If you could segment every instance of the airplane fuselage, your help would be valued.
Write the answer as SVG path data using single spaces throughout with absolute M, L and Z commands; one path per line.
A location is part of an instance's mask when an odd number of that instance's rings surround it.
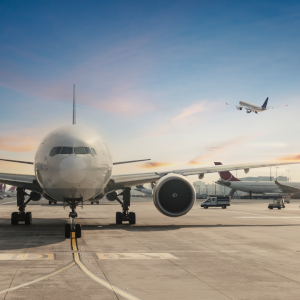
M 282 193 L 282 191 L 278 185 L 273 181 L 256 181 L 258 182 L 252 181 L 221 181 L 222 180 L 218 181 L 219 184 L 224 185 L 235 190 L 251 193 L 249 192 L 261 194 L 266 193 Z M 300 182 L 282 182 L 282 184 L 287 185 L 287 184 L 292 187 L 295 187 L 300 189 Z
M 267 110 L 267 108 L 263 108 L 262 106 L 255 105 L 255 104 L 244 101 L 240 101 L 239 104 L 240 106 L 244 107 L 248 110 L 252 111 L 253 112 L 261 112 Z
M 100 194 L 107 184 L 111 176 L 112 170 L 112 158 L 109 149 L 99 135 L 93 131 L 78 125 L 69 125 L 57 129 L 49 133 L 42 141 L 37 150 L 34 163 L 35 173 L 38 181 L 44 192 L 57 201 L 63 201 L 66 199 L 79 199 L 86 201 Z

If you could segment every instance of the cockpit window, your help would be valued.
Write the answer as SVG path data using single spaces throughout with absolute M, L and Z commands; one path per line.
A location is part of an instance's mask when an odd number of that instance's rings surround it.
M 56 147 L 56 148 L 54 152 L 53 156 L 59 154 L 62 148 L 63 147 Z
M 77 154 L 86 154 L 84 147 L 75 147 L 74 149 L 74 153 Z
M 72 154 L 73 152 L 73 148 L 71 147 L 63 147 L 60 153 L 61 154 Z
M 89 154 L 93 155 L 91 149 L 88 147 L 84 147 L 87 154 Z
M 56 147 L 52 148 L 52 149 L 49 155 L 52 156 L 54 156 L 55 151 Z
M 96 156 L 97 154 L 94 148 L 91 148 L 93 155 Z

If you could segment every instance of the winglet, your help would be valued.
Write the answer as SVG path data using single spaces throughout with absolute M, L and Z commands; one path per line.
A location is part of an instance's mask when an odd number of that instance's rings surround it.
M 73 84 L 73 125 L 77 124 L 76 123 L 76 107 L 75 92 L 75 84 Z
M 262 108 L 266 109 L 268 101 L 268 96 L 262 106 Z
M 233 176 L 231 172 L 227 171 L 221 171 L 223 172 L 219 172 L 219 174 L 222 180 L 225 181 L 240 181 L 240 180 Z M 222 163 L 220 162 L 214 162 L 215 165 L 222 165 Z

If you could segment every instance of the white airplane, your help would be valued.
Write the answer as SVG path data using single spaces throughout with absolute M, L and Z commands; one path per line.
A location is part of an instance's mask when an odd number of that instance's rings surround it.
M 251 199 L 252 193 L 256 194 L 273 193 L 280 193 L 284 194 L 289 193 L 295 193 L 300 192 L 300 182 L 288 182 L 268 181 L 242 181 L 236 178 L 231 172 L 227 171 L 222 171 L 224 172 L 219 172 L 221 179 L 216 182 L 217 184 L 231 188 L 233 190 L 229 193 L 232 195 L 236 190 L 241 191 L 249 193 Z M 215 165 L 223 165 L 219 162 L 215 162 Z
M 235 105 L 238 110 L 242 110 L 244 106 L 244 109 L 245 107 L 247 113 L 255 112 L 256 114 L 259 112 L 265 111 L 268 109 L 276 107 L 274 106 L 269 106 L 267 107 L 268 100 L 268 96 L 265 101 L 262 106 L 261 106 L 251 103 L 245 101 L 241 101 L 239 102 L 239 106 Z M 227 103 L 226 103 L 226 105 L 232 105 Z M 288 106 L 287 104 L 286 106 Z
M 193 185 L 185 177 L 189 175 L 198 175 L 199 179 L 203 178 L 205 173 L 220 172 L 225 171 L 264 167 L 296 163 L 300 162 L 278 163 L 264 163 L 218 166 L 145 173 L 121 175 L 112 175 L 113 165 L 128 163 L 133 161 L 114 162 L 109 149 L 102 138 L 95 131 L 76 125 L 75 86 L 73 86 L 73 125 L 69 125 L 58 128 L 47 134 L 38 147 L 33 162 L 2 159 L 0 160 L 20 163 L 33 164 L 35 175 L 28 175 L 0 173 L 0 183 L 8 184 L 17 187 L 17 200 L 18 212 L 13 212 L 11 216 L 11 225 L 17 225 L 20 221 L 28 225 L 32 223 L 32 213 L 24 211 L 29 201 L 40 201 L 42 194 L 47 200 L 63 202 L 64 206 L 69 206 L 71 210 L 69 214 L 70 224 L 65 224 L 65 237 L 70 238 L 71 232 L 75 232 L 77 238 L 81 237 L 81 224 L 75 224 L 76 212 L 76 207 L 84 202 L 100 199 L 106 196 L 118 201 L 121 205 L 122 212 L 116 212 L 116 224 L 122 224 L 125 220 L 132 224 L 136 224 L 135 212 L 129 212 L 131 187 L 149 182 L 154 186 L 153 193 L 153 202 L 157 209 L 163 214 L 170 217 L 179 217 L 190 211 L 194 204 L 196 195 Z M 116 191 L 122 189 L 123 202 L 119 198 Z M 29 195 L 24 190 L 31 191 Z M 30 196 L 26 201 L 26 195 Z
M 138 185 L 135 190 L 145 194 L 148 195 L 152 195 L 152 189 L 147 189 L 142 185 Z
M 9 197 L 7 198 L 12 197 L 16 197 L 17 195 L 16 187 L 14 186 L 13 186 L 8 190 L 6 192 L 6 197 Z

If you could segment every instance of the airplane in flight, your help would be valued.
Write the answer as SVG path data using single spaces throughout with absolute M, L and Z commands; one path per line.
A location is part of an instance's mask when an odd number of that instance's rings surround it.
M 138 185 L 135 190 L 145 194 L 148 195 L 152 195 L 152 189 L 148 189 L 146 188 L 142 185 Z
M 300 192 L 300 182 L 278 182 L 277 180 L 273 181 L 242 181 L 238 179 L 229 171 L 223 171 L 218 173 L 222 179 L 215 182 L 218 184 L 232 189 L 229 195 L 233 195 L 237 190 L 249 193 L 251 199 L 252 197 L 252 193 L 258 194 L 271 193 L 283 194 L 288 193 L 296 193 Z M 215 165 L 222 165 L 222 162 L 215 162 Z
M 267 110 L 268 109 L 276 107 L 274 106 L 268 106 L 267 108 L 268 98 L 269 97 L 267 97 L 262 106 L 257 105 L 249 102 L 244 101 L 240 101 L 239 104 L 239 106 L 235 105 L 234 106 L 236 106 L 237 110 L 242 110 L 243 108 L 244 107 L 247 113 L 255 112 L 257 114 L 258 112 L 262 112 Z M 226 103 L 226 105 L 230 105 L 233 106 L 231 104 Z M 286 106 L 288 106 L 287 104 Z
M 177 217 L 187 214 L 192 208 L 196 198 L 194 186 L 185 177 L 191 175 L 198 175 L 199 179 L 203 178 L 205 173 L 217 172 L 255 168 L 297 163 L 299 162 L 252 163 L 248 164 L 206 167 L 134 174 L 112 175 L 114 165 L 136 162 L 145 160 L 114 162 L 109 149 L 104 141 L 95 131 L 76 124 L 75 84 L 73 90 L 73 124 L 55 129 L 46 135 L 38 147 L 33 162 L 4 159 L 0 160 L 33 165 L 35 175 L 27 175 L 4 173 L 0 173 L 0 183 L 17 186 L 17 202 L 18 212 L 11 213 L 11 225 L 17 225 L 20 221 L 29 226 L 32 222 L 32 212 L 26 212 L 26 206 L 31 201 L 39 201 L 42 195 L 48 200 L 52 201 L 63 202 L 64 206 L 69 206 L 71 210 L 69 214 L 70 222 L 65 225 L 65 237 L 70 238 L 71 232 L 75 232 L 77 238 L 81 238 L 81 225 L 74 222 L 77 216 L 76 207 L 84 202 L 98 200 L 106 196 L 119 202 L 122 208 L 122 212 L 116 212 L 116 224 L 122 224 L 125 220 L 132 224 L 136 224 L 136 217 L 134 212 L 129 212 L 130 203 L 131 187 L 148 183 L 153 184 L 153 202 L 158 211 L 169 217 Z M 119 195 L 116 190 L 123 190 Z M 28 195 L 25 190 L 32 191 Z M 121 194 L 122 200 L 118 199 Z

